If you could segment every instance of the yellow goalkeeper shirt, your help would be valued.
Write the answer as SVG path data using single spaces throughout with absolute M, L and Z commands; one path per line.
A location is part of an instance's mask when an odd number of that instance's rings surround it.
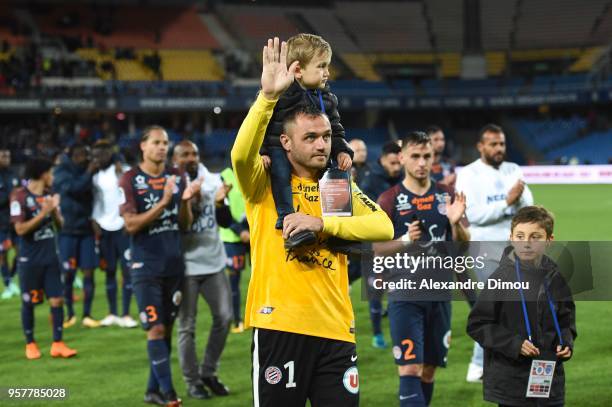
M 277 214 L 272 194 L 269 174 L 265 170 L 259 152 L 276 100 L 268 100 L 260 93 L 242 124 L 231 153 L 236 178 L 245 200 L 246 215 L 250 226 L 252 271 L 248 292 L 245 314 L 245 326 L 296 333 L 351 342 L 355 342 L 354 317 L 348 290 L 347 259 L 345 255 L 329 251 L 322 243 L 330 236 L 359 241 L 372 241 L 391 240 L 393 236 L 393 225 L 384 211 L 353 184 L 353 217 L 323 217 L 323 231 L 318 234 L 318 244 L 290 251 L 285 250 L 282 231 L 275 229 Z M 292 182 L 294 208 L 300 212 L 321 218 L 318 181 L 294 176 Z

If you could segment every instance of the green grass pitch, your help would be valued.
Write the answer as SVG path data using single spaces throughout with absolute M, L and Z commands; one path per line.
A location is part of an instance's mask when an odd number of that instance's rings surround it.
M 43 353 L 42 359 L 30 362 L 24 358 L 24 341 L 20 323 L 19 299 L 0 302 L 1 327 L 0 334 L 0 387 L 63 386 L 69 388 L 69 397 L 66 401 L 10 402 L 0 399 L 0 405 L 117 406 L 141 406 L 148 373 L 145 336 L 141 329 L 102 328 L 91 330 L 76 326 L 65 331 L 65 341 L 79 351 L 78 357 L 70 360 L 54 360 L 48 354 L 51 333 L 47 304 L 36 309 L 36 338 Z M 612 357 L 612 304 L 608 302 L 579 302 L 577 306 L 578 337 L 574 357 L 566 366 L 566 406 L 597 406 L 612 405 L 612 390 L 609 370 Z M 602 185 L 564 186 L 532 186 L 536 201 L 552 210 L 556 216 L 556 239 L 561 240 L 611 240 L 612 187 Z M 361 394 L 361 406 L 394 406 L 398 404 L 396 396 L 398 381 L 390 350 L 376 350 L 370 347 L 370 332 L 367 304 L 360 299 L 360 290 L 353 290 L 352 295 L 356 314 Z M 468 308 L 464 302 L 454 301 L 453 308 L 452 341 L 447 368 L 437 372 L 433 406 L 483 406 L 481 385 L 465 383 L 465 377 L 473 342 L 465 335 L 465 325 Z M 250 351 L 251 331 L 241 334 L 230 334 L 219 372 L 220 378 L 231 388 L 232 396 L 201 401 L 186 398 L 175 349 L 172 356 L 174 383 L 186 406 L 251 406 Z M 101 319 L 107 311 L 103 273 L 97 273 L 96 297 L 93 315 Z M 210 323 L 206 305 L 202 303 L 199 310 L 197 339 L 200 358 Z M 248 275 L 243 275 L 243 298 L 248 282 Z M 82 302 L 77 302 L 77 314 L 82 311 Z M 384 320 L 383 325 L 388 337 L 388 321 Z M 137 315 L 135 301 L 132 305 L 132 315 Z

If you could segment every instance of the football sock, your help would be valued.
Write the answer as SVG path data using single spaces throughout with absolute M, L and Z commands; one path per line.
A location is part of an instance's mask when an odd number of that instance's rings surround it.
M 152 369 L 159 383 L 160 390 L 165 394 L 174 391 L 171 374 L 170 363 L 170 359 L 166 341 L 165 339 L 157 339 L 155 340 L 148 340 L 147 346 L 148 352 L 152 367 Z
M 370 310 L 370 317 L 372 325 L 373 332 L 374 336 L 382 333 L 381 323 L 382 317 L 382 301 L 375 299 L 369 300 Z
M 399 391 L 400 407 L 424 407 L 426 406 L 421 384 L 421 379 L 417 376 L 400 376 L 400 389 Z
M 29 302 L 22 301 L 21 313 L 23 330 L 26 338 L 26 343 L 30 343 L 34 341 L 34 308 L 33 303 Z
M 113 315 L 117 315 L 117 288 L 116 269 L 107 268 L 105 271 L 106 273 L 106 293 L 109 306 L 109 313 Z
M 64 298 L 67 309 L 69 319 L 74 316 L 73 295 L 73 288 L 76 272 L 73 270 L 67 270 L 64 274 Z
M 9 287 L 10 281 L 11 281 L 11 277 L 9 269 L 7 264 L 6 263 L 1 266 L 0 265 L 0 269 L 2 276 L 2 277 L 5 287 Z
M 434 387 L 434 382 L 429 383 L 425 382 L 421 382 L 421 385 L 426 405 L 430 405 L 432 399 Z
M 128 271 L 123 274 L 122 295 L 122 303 L 123 315 L 129 315 L 131 299 L 133 291 L 128 268 Z
M 88 318 L 91 314 L 91 311 L 94 295 L 95 286 L 93 276 L 84 276 L 83 282 L 84 302 L 84 309 L 83 316 Z
M 57 307 L 51 307 L 50 310 L 52 319 L 53 335 L 53 340 L 56 342 L 62 340 L 62 333 L 64 313 L 63 306 Z

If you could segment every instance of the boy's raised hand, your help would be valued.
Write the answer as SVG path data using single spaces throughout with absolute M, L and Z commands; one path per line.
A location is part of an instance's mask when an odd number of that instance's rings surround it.
M 288 69 L 287 66 L 287 45 L 284 41 L 280 44 L 279 37 L 272 39 L 268 39 L 268 43 L 263 49 L 263 65 L 261 81 L 263 95 L 270 100 L 277 99 L 291 84 L 294 80 L 294 75 L 299 61 L 294 61 Z

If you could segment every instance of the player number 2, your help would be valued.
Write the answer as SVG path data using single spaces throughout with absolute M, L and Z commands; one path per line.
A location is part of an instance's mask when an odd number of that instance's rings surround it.
M 412 353 L 412 352 L 414 348 L 414 344 L 412 340 L 410 339 L 406 339 L 401 342 L 402 345 L 406 345 L 408 347 L 407 348 L 404 354 L 404 359 L 407 360 L 411 360 L 416 358 L 416 355 Z
M 284 366 L 285 369 L 288 369 L 288 381 L 286 385 L 286 388 L 292 388 L 296 387 L 296 384 L 294 380 L 294 361 L 288 361 Z

